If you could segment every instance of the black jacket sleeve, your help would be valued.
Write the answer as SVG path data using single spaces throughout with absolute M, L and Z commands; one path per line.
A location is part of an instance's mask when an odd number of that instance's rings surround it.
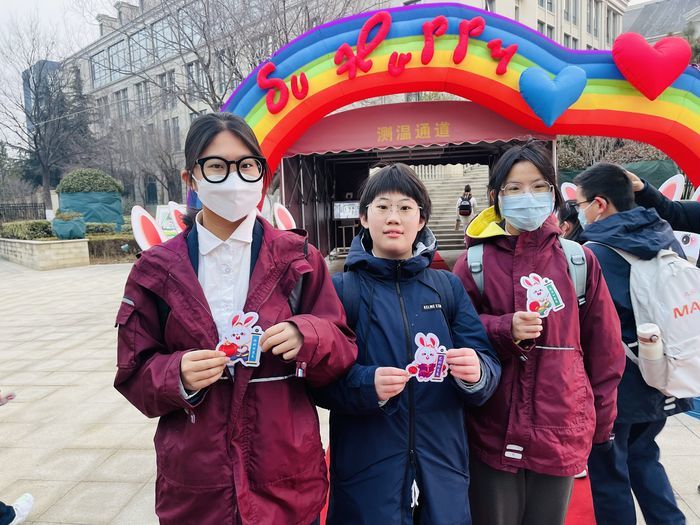
M 691 232 L 692 233 L 700 233 L 700 202 L 692 201 L 672 201 L 666 197 L 646 181 L 644 181 L 644 188 L 635 194 L 636 203 L 646 208 L 655 208 L 660 217 L 668 221 L 674 230 Z

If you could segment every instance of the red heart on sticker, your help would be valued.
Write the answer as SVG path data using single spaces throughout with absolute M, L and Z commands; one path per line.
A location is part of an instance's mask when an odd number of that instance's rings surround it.
M 660 40 L 651 46 L 647 43 L 643 36 L 637 33 L 624 33 L 617 37 L 613 45 L 612 52 L 613 61 L 626 79 L 636 88 L 650 100 L 654 100 L 680 76 L 688 65 L 692 55 L 691 48 L 688 42 L 680 37 L 667 37 Z

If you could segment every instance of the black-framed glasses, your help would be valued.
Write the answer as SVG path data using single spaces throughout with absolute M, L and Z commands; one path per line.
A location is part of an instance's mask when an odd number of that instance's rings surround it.
M 235 166 L 236 171 L 241 179 L 246 182 L 253 183 L 258 181 L 263 177 L 265 169 L 266 161 L 263 157 L 253 156 L 247 156 L 237 160 L 228 160 L 221 157 L 213 156 L 201 158 L 195 162 L 200 166 L 203 176 L 209 183 L 221 183 L 225 181 L 231 171 L 231 166 Z
M 580 206 L 591 203 L 595 200 L 595 196 L 593 199 L 588 200 L 579 202 L 575 201 L 570 201 L 570 206 L 572 206 L 577 212 L 580 210 Z

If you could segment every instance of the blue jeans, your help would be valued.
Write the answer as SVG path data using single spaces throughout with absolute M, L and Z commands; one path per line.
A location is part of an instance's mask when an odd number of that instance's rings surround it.
M 666 419 L 658 421 L 633 424 L 615 423 L 613 430 L 615 437 L 612 447 L 607 451 L 593 450 L 589 458 L 588 466 L 597 525 L 634 525 L 636 521 L 635 507 L 632 495 L 633 490 L 647 525 L 684 525 L 686 521 L 684 516 L 677 506 L 671 486 L 665 471 L 659 460 L 660 453 L 655 439 L 666 424 Z

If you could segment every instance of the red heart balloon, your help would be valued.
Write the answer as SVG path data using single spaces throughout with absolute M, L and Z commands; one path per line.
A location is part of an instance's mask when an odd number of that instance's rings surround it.
M 688 65 L 692 55 L 691 48 L 688 42 L 680 37 L 667 37 L 660 40 L 652 46 L 648 44 L 642 35 L 635 33 L 624 33 L 616 38 L 612 50 L 612 56 L 616 65 L 626 79 L 650 100 L 654 100 L 680 76 Z

